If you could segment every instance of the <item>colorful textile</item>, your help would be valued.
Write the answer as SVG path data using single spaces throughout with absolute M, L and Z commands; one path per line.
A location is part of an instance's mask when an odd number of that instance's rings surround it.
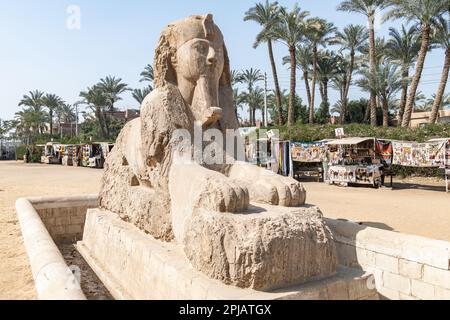
M 445 167 L 446 149 L 446 143 L 444 142 L 415 143 L 406 142 L 393 142 L 393 164 L 397 165 L 415 167 Z
M 292 153 L 292 160 L 298 162 L 321 162 L 325 160 L 326 156 L 326 144 L 319 142 L 314 143 L 291 143 Z
M 388 141 L 380 141 L 376 140 L 375 146 L 376 154 L 384 160 L 387 164 L 391 164 L 392 163 L 393 151 L 393 147 L 392 142 Z

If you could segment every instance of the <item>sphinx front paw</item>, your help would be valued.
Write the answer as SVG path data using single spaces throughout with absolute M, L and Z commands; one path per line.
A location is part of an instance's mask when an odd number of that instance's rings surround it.
M 197 201 L 197 206 L 201 208 L 218 212 L 229 212 L 231 213 L 242 212 L 248 209 L 249 203 L 249 192 L 246 187 L 242 186 L 223 176 L 214 174 L 206 178 L 201 192 Z
M 273 176 L 261 177 L 251 183 L 246 183 L 251 201 L 288 207 L 293 207 L 303 205 L 306 200 L 306 192 L 302 184 L 291 178 L 274 175 Z

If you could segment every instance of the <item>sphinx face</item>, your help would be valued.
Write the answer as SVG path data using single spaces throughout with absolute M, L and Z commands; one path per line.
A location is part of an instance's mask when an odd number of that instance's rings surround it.
M 220 119 L 222 114 L 222 109 L 219 103 L 218 94 L 220 78 L 223 72 L 224 64 L 223 39 L 211 40 L 200 38 L 195 38 L 188 41 L 178 48 L 176 59 L 176 69 L 178 81 L 178 85 L 186 101 L 190 105 L 195 118 L 203 124 L 203 127 L 208 127 Z

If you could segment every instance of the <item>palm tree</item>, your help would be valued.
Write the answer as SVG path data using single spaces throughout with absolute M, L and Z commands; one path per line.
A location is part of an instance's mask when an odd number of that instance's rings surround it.
M 440 17 L 437 26 L 434 37 L 434 41 L 440 45 L 445 51 L 445 58 L 443 70 L 439 87 L 438 88 L 433 105 L 430 121 L 432 124 L 436 123 L 439 110 L 443 101 L 444 94 L 448 79 L 450 66 L 450 9 L 449 11 L 449 16 L 447 21 L 444 17 Z
M 87 91 L 80 92 L 80 96 L 84 99 L 81 101 L 94 111 L 97 120 L 103 137 L 105 139 L 109 138 L 109 131 L 108 124 L 105 119 L 104 109 L 108 102 L 108 99 L 101 87 L 97 84 L 92 87 L 87 88 Z
M 378 68 L 377 72 L 378 76 L 378 93 L 380 97 L 382 102 L 383 118 L 383 126 L 387 127 L 389 123 L 389 113 L 390 103 L 393 99 L 395 95 L 400 89 L 402 86 L 402 82 L 399 75 L 397 71 L 398 66 L 386 60 L 385 63 L 381 64 Z
M 142 89 L 134 89 L 132 93 L 132 97 L 141 105 L 144 100 L 146 96 L 152 92 L 152 88 L 153 87 L 149 86 Z
M 308 41 L 312 48 L 312 64 L 313 62 L 312 78 L 311 101 L 309 111 L 309 123 L 312 124 L 314 123 L 315 92 L 317 80 L 317 73 L 318 51 L 318 46 L 323 45 L 323 46 L 327 45 L 332 38 L 330 34 L 335 32 L 336 30 L 333 23 L 330 23 L 323 19 L 317 18 L 311 18 L 306 21 L 306 37 Z
M 255 116 L 257 108 L 262 110 L 262 107 L 264 103 L 264 91 L 261 87 L 257 87 L 255 88 L 254 88 L 250 91 L 242 93 L 242 94 L 241 98 L 244 103 L 246 103 L 251 111 L 251 115 L 252 125 L 255 125 Z M 265 123 L 265 112 L 262 112 L 262 123 Z
M 19 106 L 23 106 L 31 108 L 35 111 L 41 111 L 42 105 L 43 107 L 43 102 L 44 92 L 38 91 L 40 90 L 36 90 L 34 91 L 30 91 L 28 95 L 24 95 L 22 99 L 19 103 Z
M 272 31 L 274 27 L 279 21 L 279 8 L 277 2 L 270 2 L 266 0 L 265 4 L 259 3 L 248 10 L 245 14 L 244 21 L 248 21 L 250 20 L 256 22 L 262 26 L 262 30 L 257 36 L 256 41 L 252 47 L 257 48 L 261 43 L 266 42 L 268 47 L 269 55 L 275 86 L 275 98 L 278 116 L 277 120 L 279 125 L 283 125 L 284 121 L 281 110 L 281 95 L 276 66 L 273 51 L 272 41 L 275 40 Z
M 412 80 L 410 88 L 410 92 L 406 102 L 405 111 L 402 124 L 403 127 L 409 127 L 411 116 L 413 109 L 415 98 L 422 74 L 425 61 L 428 52 L 430 48 L 430 37 L 432 29 L 437 23 L 440 15 L 449 10 L 448 0 L 389 0 L 390 4 L 392 7 L 386 14 L 384 18 L 385 20 L 392 19 L 405 19 L 409 22 L 414 22 L 421 31 L 421 46 L 416 66 L 415 74 Z
M 342 63 L 341 58 L 336 53 L 332 51 L 327 50 L 325 51 L 319 51 L 318 56 L 317 67 L 318 79 L 320 87 L 320 91 L 322 99 L 322 104 L 329 105 L 328 93 L 328 89 L 330 80 L 334 78 L 334 76 L 341 72 L 340 68 Z
M 383 9 L 386 5 L 386 0 L 345 0 L 338 6 L 338 10 L 342 11 L 353 12 L 359 13 L 364 15 L 368 18 L 369 32 L 369 46 L 370 48 L 369 53 L 370 71 L 371 81 L 374 82 L 376 81 L 376 68 L 375 35 L 375 26 L 374 28 L 375 17 L 378 10 Z M 376 92 L 372 89 L 370 89 L 370 118 L 372 127 L 377 125 L 376 112 L 377 105 L 376 96 Z
M 121 78 L 116 78 L 111 76 L 107 76 L 106 78 L 100 80 L 100 82 L 97 87 L 103 91 L 107 99 L 109 109 L 110 113 L 114 111 L 114 105 L 117 101 L 121 100 L 120 94 L 130 90 L 127 84 L 123 83 Z
M 386 45 L 386 54 L 388 59 L 399 66 L 401 67 L 402 83 L 402 90 L 399 108 L 399 112 L 398 123 L 401 125 L 403 121 L 403 117 L 406 103 L 409 81 L 409 70 L 416 60 L 420 49 L 420 38 L 415 26 L 411 26 L 408 30 L 403 24 L 400 31 L 394 28 L 390 28 L 390 38 Z
M 43 105 L 48 109 L 49 116 L 49 120 L 50 134 L 52 137 L 53 133 L 53 125 L 54 113 L 64 102 L 60 97 L 54 94 L 45 94 L 47 95 L 43 96 L 42 101 Z
M 349 91 L 352 80 L 353 73 L 355 68 L 355 56 L 357 51 L 361 50 L 361 49 L 367 40 L 369 36 L 367 29 L 363 26 L 351 24 L 345 27 L 342 32 L 338 31 L 335 37 L 332 42 L 332 44 L 339 44 L 343 50 L 348 50 L 350 54 L 349 65 L 347 72 L 347 77 L 342 99 L 342 112 L 340 116 L 340 124 L 344 124 L 345 120 L 345 116 L 347 108 Z
M 302 39 L 303 37 L 304 24 L 305 24 L 304 20 L 310 13 L 306 11 L 301 11 L 301 10 L 296 3 L 291 11 L 284 7 L 280 7 L 279 17 L 279 21 L 273 29 L 273 38 L 287 46 L 290 54 L 290 91 L 288 111 L 288 126 L 295 124 L 295 116 L 294 112 L 296 95 L 295 93 L 296 83 L 296 48 Z
M 247 69 L 242 71 L 241 74 L 241 78 L 240 76 L 241 81 L 247 84 L 247 90 L 246 94 L 252 97 L 252 93 L 254 89 L 255 84 L 260 81 L 264 81 L 264 77 L 260 70 L 251 68 L 252 69 Z M 255 123 L 255 117 L 254 119 L 255 110 L 253 109 L 254 105 L 255 104 L 248 104 L 247 102 L 249 109 L 249 119 L 251 124 L 254 125 Z M 248 99 L 245 101 L 248 102 Z
M 140 82 L 150 82 L 150 84 L 153 84 L 154 78 L 154 73 L 153 68 L 151 64 L 148 64 L 144 69 L 144 70 L 140 75 L 141 77 Z
M 296 65 L 298 69 L 302 72 L 306 90 L 308 107 L 310 107 L 311 103 L 311 95 L 310 78 L 312 62 L 312 51 L 308 45 L 298 45 L 296 49 Z M 290 65 L 291 61 L 290 60 L 290 56 L 284 56 L 283 59 L 283 65 Z

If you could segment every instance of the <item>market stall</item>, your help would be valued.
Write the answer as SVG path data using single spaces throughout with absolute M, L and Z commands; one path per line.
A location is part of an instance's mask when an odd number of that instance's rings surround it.
M 327 158 L 328 158 L 330 165 L 328 169 L 328 184 L 335 184 L 346 185 L 353 184 L 362 184 L 371 185 L 375 187 L 380 187 L 383 185 L 385 168 L 388 166 L 381 153 L 377 151 L 377 140 L 374 138 L 364 138 L 356 137 L 354 138 L 346 138 L 334 140 L 327 142 L 328 152 Z
M 291 152 L 293 168 L 292 169 L 294 178 L 298 179 L 307 178 L 312 178 L 317 179 L 318 183 L 322 179 L 324 179 L 324 164 L 328 162 L 326 158 L 327 154 L 326 141 L 321 141 L 317 142 L 291 142 Z
M 98 142 L 90 144 L 86 144 L 81 147 L 82 158 L 81 162 L 82 166 L 94 168 L 103 168 L 105 160 L 108 156 L 112 149 L 114 145 L 110 143 L 104 142 Z
M 44 144 L 43 152 L 41 158 L 41 163 L 48 164 L 61 164 L 62 155 L 61 154 L 61 143 L 49 142 L 45 145 Z
M 449 192 L 450 186 L 449 187 L 450 175 L 450 138 L 446 138 L 444 139 L 433 139 L 423 143 L 396 141 L 393 142 L 393 164 L 401 166 L 410 167 L 433 168 L 439 168 L 444 170 L 445 181 L 446 187 L 446 191 Z

